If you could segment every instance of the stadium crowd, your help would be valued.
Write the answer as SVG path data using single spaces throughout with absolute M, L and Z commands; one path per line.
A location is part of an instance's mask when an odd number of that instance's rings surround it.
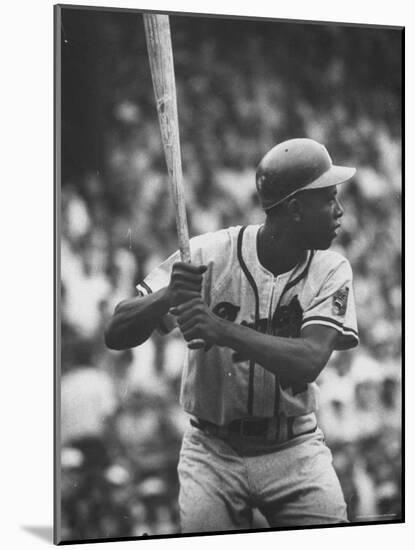
M 345 81 L 348 73 L 341 50 L 311 74 L 304 74 L 296 92 L 290 78 L 266 70 L 272 57 L 263 53 L 269 45 L 251 33 L 246 40 L 246 56 L 235 61 L 236 52 L 221 56 L 225 34 L 216 43 L 202 38 L 189 59 L 186 55 L 186 26 L 177 23 L 177 69 L 183 162 L 190 232 L 192 236 L 231 225 L 260 222 L 263 216 L 255 195 L 255 166 L 265 151 L 280 140 L 307 135 L 325 144 L 339 164 L 356 165 L 358 175 L 340 191 L 345 210 L 342 231 L 334 245 L 352 264 L 361 345 L 353 351 L 335 353 L 318 380 L 321 390 L 320 420 L 345 494 L 351 522 L 397 519 L 401 513 L 401 148 L 399 124 L 383 106 L 375 84 L 347 93 Z M 108 135 L 106 171 L 94 170 L 61 181 L 61 348 L 62 540 L 72 540 L 154 535 L 178 532 L 176 464 L 182 435 L 188 420 L 177 401 L 185 345 L 178 331 L 166 337 L 155 334 L 141 347 L 119 353 L 104 348 L 103 330 L 117 302 L 134 294 L 135 285 L 161 260 L 178 247 L 155 111 L 152 106 L 152 90 L 147 88 L 147 108 L 130 94 L 115 98 L 111 108 L 114 124 Z M 306 84 L 306 78 L 324 81 L 326 100 L 316 97 L 316 86 Z M 348 37 L 332 28 L 326 32 L 328 41 Z M 383 96 L 395 105 L 395 117 L 400 112 L 395 93 Z M 289 30 L 285 36 L 288 50 L 292 37 Z M 192 68 L 202 65 L 203 73 Z

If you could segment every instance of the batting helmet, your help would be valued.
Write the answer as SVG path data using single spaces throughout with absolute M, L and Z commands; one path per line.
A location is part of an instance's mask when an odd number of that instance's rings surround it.
M 314 140 L 305 138 L 286 140 L 272 148 L 263 158 L 258 166 L 256 174 L 256 186 L 262 206 L 266 211 L 301 190 L 324 188 L 342 183 L 351 178 L 356 172 L 355 168 L 334 165 L 326 148 Z

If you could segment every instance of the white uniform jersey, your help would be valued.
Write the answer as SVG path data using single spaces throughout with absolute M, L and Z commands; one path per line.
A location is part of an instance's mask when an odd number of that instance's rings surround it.
M 206 265 L 208 269 L 204 275 L 203 296 L 210 308 L 219 316 L 233 322 L 248 326 L 263 333 L 292 338 L 300 337 L 303 328 L 314 323 L 337 329 L 338 335 L 335 349 L 342 350 L 357 346 L 358 338 L 350 264 L 343 256 L 333 251 L 307 251 L 304 261 L 293 269 L 276 277 L 260 263 L 257 254 L 257 236 L 259 224 L 245 227 L 233 227 L 193 238 L 190 244 L 193 263 Z M 291 418 L 307 415 L 313 416 L 317 408 L 318 388 L 315 383 L 293 385 L 254 362 L 241 357 L 231 348 L 214 346 L 208 350 L 188 350 L 182 375 L 181 403 L 188 413 L 223 426 L 234 420 L 249 417 L 275 417 L 281 414 Z M 137 288 L 143 296 L 168 285 L 173 262 L 180 260 L 177 252 L 149 274 Z M 163 319 L 161 330 L 170 331 L 175 325 L 175 318 L 169 314 Z

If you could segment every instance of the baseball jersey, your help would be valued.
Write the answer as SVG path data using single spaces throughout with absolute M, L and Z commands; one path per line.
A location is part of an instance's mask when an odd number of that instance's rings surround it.
M 342 350 L 358 345 L 358 336 L 352 282 L 352 272 L 349 262 L 339 253 L 328 250 L 307 251 L 302 262 L 288 272 L 275 276 L 260 263 L 257 253 L 257 236 L 260 225 L 232 227 L 196 237 L 190 240 L 192 263 L 207 265 L 201 294 L 214 313 L 223 318 L 267 334 L 291 338 L 300 337 L 302 329 L 315 323 L 333 328 L 338 332 L 335 349 Z M 282 413 L 289 418 L 312 414 L 317 410 L 318 388 L 316 383 L 292 384 L 277 374 L 272 373 L 253 361 L 240 356 L 232 348 L 213 346 L 208 350 L 187 350 L 183 370 L 180 400 L 185 410 L 189 413 L 219 425 L 225 425 L 236 419 L 252 417 L 275 417 Z M 168 286 L 173 263 L 180 259 L 177 251 L 146 277 L 137 287 L 142 296 Z M 168 314 L 163 318 L 160 329 L 165 332 L 172 330 L 176 324 L 175 316 Z

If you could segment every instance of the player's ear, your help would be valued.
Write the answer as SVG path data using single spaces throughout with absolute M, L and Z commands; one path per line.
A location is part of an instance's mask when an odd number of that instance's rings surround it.
M 288 212 L 291 219 L 296 222 L 300 222 L 302 218 L 302 205 L 298 197 L 294 196 L 288 200 L 286 205 L 287 211 Z

